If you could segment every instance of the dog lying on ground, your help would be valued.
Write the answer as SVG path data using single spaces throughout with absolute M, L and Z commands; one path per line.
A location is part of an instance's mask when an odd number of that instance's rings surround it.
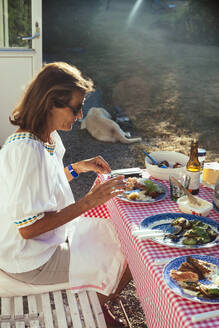
M 82 120 L 81 127 L 81 129 L 87 129 L 90 134 L 95 138 L 100 141 L 109 142 L 118 142 L 130 144 L 130 143 L 139 142 L 143 139 L 139 138 L 127 138 L 126 133 L 122 130 L 118 124 L 111 119 L 111 115 L 103 108 L 92 107 L 88 112 L 88 113 L 84 120 Z

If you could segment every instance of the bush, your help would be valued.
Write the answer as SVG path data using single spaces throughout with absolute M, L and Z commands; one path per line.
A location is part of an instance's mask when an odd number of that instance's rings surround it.
M 167 15 L 164 19 L 161 18 L 170 32 L 172 37 L 175 41 L 195 43 L 205 45 L 219 45 L 219 19 L 218 21 L 219 4 L 218 0 L 188 0 L 183 7 L 176 9 L 174 13 L 172 12 Z

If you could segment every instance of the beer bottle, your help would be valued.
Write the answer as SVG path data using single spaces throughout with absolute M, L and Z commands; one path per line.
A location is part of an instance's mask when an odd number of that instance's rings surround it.
M 198 159 L 198 142 L 197 140 L 193 140 L 191 144 L 190 155 L 189 159 L 186 166 L 186 174 L 190 176 L 191 179 L 190 182 L 188 190 L 193 194 L 198 194 L 200 185 L 201 165 Z

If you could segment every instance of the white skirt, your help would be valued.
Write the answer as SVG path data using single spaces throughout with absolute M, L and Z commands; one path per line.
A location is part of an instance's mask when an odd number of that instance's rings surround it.
M 71 288 L 75 293 L 84 290 L 92 290 L 108 296 L 109 294 L 114 293 L 125 270 L 127 264 L 121 250 L 120 243 L 117 237 L 113 226 L 110 220 L 98 218 L 79 217 L 68 224 L 68 235 L 70 250 L 69 280 Z

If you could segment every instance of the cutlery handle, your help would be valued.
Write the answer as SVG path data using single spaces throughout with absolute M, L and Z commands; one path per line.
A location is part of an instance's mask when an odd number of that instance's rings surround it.
M 140 237 L 151 238 L 149 237 L 163 236 L 165 235 L 163 231 L 152 231 L 154 230 L 149 231 L 139 230 L 134 230 L 136 231 L 132 231 L 132 235 Z
M 157 163 L 147 152 L 143 150 L 144 154 L 151 160 L 153 164 L 157 165 Z
M 161 266 L 165 265 L 170 261 L 174 259 L 174 257 L 170 257 L 168 258 L 163 258 L 157 259 L 154 261 L 154 265 L 159 266 Z
M 193 323 L 204 320 L 211 318 L 215 318 L 215 317 L 219 316 L 219 310 L 216 310 L 212 311 L 206 312 L 191 316 L 192 321 Z

